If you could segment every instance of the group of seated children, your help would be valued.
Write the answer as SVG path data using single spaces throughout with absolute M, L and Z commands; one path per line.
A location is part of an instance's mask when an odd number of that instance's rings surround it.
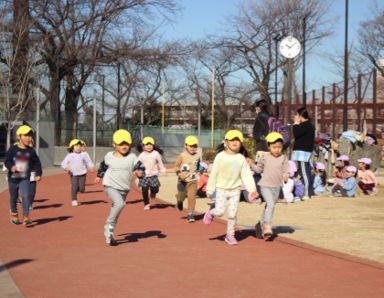
M 370 158 L 365 157 L 358 160 L 358 169 L 349 163 L 349 157 L 343 154 L 337 158 L 337 163 L 333 171 L 331 179 L 327 180 L 326 168 L 324 164 L 320 162 L 316 162 L 313 166 L 313 171 L 314 175 L 313 182 L 313 187 L 315 195 L 325 195 L 329 193 L 331 196 L 352 197 L 356 195 L 357 186 L 364 195 L 377 195 L 377 186 L 375 174 L 369 169 L 372 162 Z M 289 161 L 290 169 L 290 176 L 287 182 L 283 184 L 282 190 L 283 194 L 283 202 L 291 203 L 304 200 L 304 186 L 298 173 L 295 161 Z M 205 163 L 201 163 L 197 195 L 202 198 L 206 198 L 206 186 L 208 179 L 208 165 Z M 328 192 L 327 182 L 331 182 L 332 186 Z
M 373 195 L 377 194 L 377 186 L 375 174 L 370 169 L 372 161 L 370 158 L 365 157 L 358 160 L 358 169 L 354 166 L 350 164 L 349 157 L 345 155 L 342 155 L 337 158 L 337 162 L 333 172 L 331 181 L 333 185 L 330 191 L 332 196 L 354 197 L 358 186 L 364 195 Z M 323 164 L 320 163 L 322 170 L 315 170 L 316 174 L 314 182 L 314 186 L 319 188 L 324 191 L 322 193 L 326 192 L 326 180 L 325 168 Z M 315 189 L 315 193 L 319 193 Z

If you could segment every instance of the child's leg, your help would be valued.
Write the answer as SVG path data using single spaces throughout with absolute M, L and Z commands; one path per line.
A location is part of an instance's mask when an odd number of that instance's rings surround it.
M 150 197 L 152 198 L 156 198 L 156 195 L 159 191 L 159 186 L 150 186 Z
M 32 204 L 33 205 L 36 193 L 36 183 L 35 181 L 31 181 L 30 184 L 29 201 L 29 207 L 32 208 Z
M 78 190 L 80 193 L 84 193 L 85 191 L 85 185 L 86 179 L 86 175 L 80 175 L 82 176 L 78 176 Z
M 77 195 L 79 184 L 79 176 L 71 176 L 71 199 L 72 201 L 76 201 L 77 199 Z
M 16 214 L 18 213 L 17 208 L 17 201 L 19 194 L 19 185 L 18 183 L 14 183 L 8 180 L 8 186 L 10 197 L 10 207 L 11 213 Z
M 234 190 L 236 191 L 227 192 L 228 204 L 228 212 L 227 231 L 227 235 L 235 236 L 235 228 L 237 220 L 237 215 L 238 207 L 240 196 L 240 190 Z
M 211 215 L 215 216 L 216 217 L 220 217 L 224 215 L 226 208 L 227 199 L 226 192 L 219 190 L 217 190 L 216 195 L 215 202 L 215 206 L 214 208 L 210 210 Z
M 179 181 L 177 185 L 177 191 L 178 189 L 177 198 L 177 202 L 179 203 L 183 203 L 186 197 L 186 184 L 185 182 L 181 182 Z
M 142 186 L 142 193 L 144 204 L 144 205 L 148 205 L 149 203 L 149 186 Z
M 186 187 L 186 191 L 188 200 L 188 212 L 191 213 L 195 210 L 196 198 L 197 187 L 197 183 L 194 181 L 192 182 L 187 183 Z
M 119 191 L 113 188 L 109 187 L 108 186 L 105 190 L 105 191 L 108 197 L 112 202 L 112 204 L 109 215 L 106 221 L 106 224 L 111 226 L 114 228 L 122 211 L 125 206 L 125 201 L 127 194 L 127 192 Z
M 30 181 L 28 180 L 21 180 L 19 183 L 19 190 L 21 194 L 22 198 L 23 215 L 25 216 L 29 216 L 30 198 Z
M 280 187 L 261 187 L 261 192 L 265 201 L 265 207 L 262 213 L 261 218 L 260 220 L 262 224 L 267 224 L 265 223 L 271 224 L 272 222 L 275 205 L 279 196 L 280 192 Z

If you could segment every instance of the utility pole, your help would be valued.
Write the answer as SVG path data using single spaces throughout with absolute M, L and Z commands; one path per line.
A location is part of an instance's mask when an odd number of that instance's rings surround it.
M 343 131 L 347 131 L 348 129 L 348 72 L 349 74 L 348 65 L 348 14 L 349 4 L 348 0 L 345 0 L 345 37 L 344 58 L 344 92 L 343 113 Z

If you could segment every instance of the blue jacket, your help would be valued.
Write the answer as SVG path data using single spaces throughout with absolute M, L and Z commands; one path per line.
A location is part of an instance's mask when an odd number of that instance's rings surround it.
M 355 196 L 356 192 L 356 185 L 357 187 L 356 178 L 354 177 L 349 177 L 351 178 L 347 178 L 343 179 L 343 189 L 346 190 L 348 197 L 352 197 Z
M 313 186 L 315 194 L 316 193 L 324 193 L 326 190 L 324 184 L 322 182 L 321 176 L 319 175 L 315 175 L 314 178 Z

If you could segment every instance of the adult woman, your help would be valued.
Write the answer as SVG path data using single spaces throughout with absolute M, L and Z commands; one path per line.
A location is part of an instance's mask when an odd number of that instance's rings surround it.
M 268 120 L 269 116 L 269 105 L 267 101 L 265 100 L 260 100 L 255 103 L 255 110 L 257 115 L 253 129 L 253 138 L 256 142 L 256 151 L 268 151 L 268 147 L 265 138 L 268 134 L 269 132 Z
M 311 172 L 310 160 L 312 152 L 314 148 L 315 138 L 315 128 L 309 119 L 308 111 L 304 108 L 299 108 L 294 118 L 294 123 L 292 129 L 293 135 L 295 140 L 293 148 L 292 156 L 292 160 L 296 161 L 298 165 L 298 172 L 305 187 L 305 194 L 304 198 L 310 198 L 314 194 L 313 187 L 313 178 Z

